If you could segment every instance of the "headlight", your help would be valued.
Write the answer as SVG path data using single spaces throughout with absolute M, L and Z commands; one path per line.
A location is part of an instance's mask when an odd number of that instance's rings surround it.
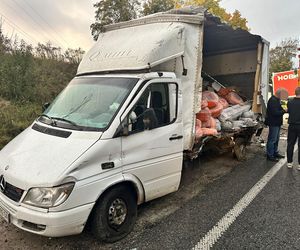
M 59 205 L 63 203 L 69 196 L 72 191 L 75 184 L 76 183 L 68 183 L 60 186 L 49 188 L 31 188 L 26 195 L 23 201 L 23 203 L 34 206 L 46 208 L 54 207 Z

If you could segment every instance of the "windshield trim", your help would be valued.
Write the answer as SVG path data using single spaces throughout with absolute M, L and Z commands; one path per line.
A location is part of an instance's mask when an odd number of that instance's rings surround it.
M 90 127 L 78 125 L 76 126 L 73 125 L 62 121 L 56 120 L 56 124 L 57 125 L 53 126 L 52 121 L 48 119 L 51 122 L 45 122 L 46 118 L 44 115 L 44 113 L 36 119 L 38 121 L 42 123 L 58 128 L 74 130 L 74 131 L 91 132 L 103 132 L 107 130 L 115 119 L 115 118 L 124 104 L 134 88 L 138 82 L 139 82 L 140 78 L 132 77 L 122 77 L 118 76 L 118 77 L 113 76 L 110 78 L 120 78 L 129 79 L 133 81 L 132 87 L 128 89 L 128 93 L 127 93 L 109 122 L 106 127 L 102 128 Z M 82 79 L 87 78 L 91 78 L 88 76 L 76 76 L 73 78 L 78 78 Z M 108 78 L 108 76 L 103 77 L 99 76 L 96 77 L 99 78 Z

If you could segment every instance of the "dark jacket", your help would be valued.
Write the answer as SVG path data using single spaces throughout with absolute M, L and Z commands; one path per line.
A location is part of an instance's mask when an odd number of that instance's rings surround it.
M 289 116 L 288 123 L 291 125 L 300 125 L 300 98 L 296 98 L 289 100 L 288 105 L 287 104 Z
M 280 101 L 280 99 L 273 95 L 269 100 L 267 106 L 267 110 L 265 124 L 269 126 L 281 126 L 283 122 L 283 115 L 285 112 L 285 111 L 282 107 Z

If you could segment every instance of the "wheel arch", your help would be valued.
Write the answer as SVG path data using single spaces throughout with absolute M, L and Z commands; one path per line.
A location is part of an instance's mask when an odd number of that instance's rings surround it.
M 93 213 L 97 203 L 101 201 L 101 198 L 109 192 L 109 191 L 118 186 L 124 186 L 130 189 L 134 194 L 136 199 L 137 205 L 138 205 L 142 204 L 145 200 L 145 195 L 144 188 L 141 182 L 135 175 L 127 174 L 123 174 L 123 178 L 118 180 L 118 181 L 112 183 L 108 186 L 102 190 L 102 191 L 97 198 L 93 207 L 89 215 L 88 220 L 89 221 L 93 215 Z
M 104 189 L 102 191 L 99 195 L 97 199 L 96 198 L 96 203 L 107 193 L 114 188 L 118 186 L 124 186 L 126 187 L 134 193 L 137 202 L 137 206 L 145 201 L 145 194 L 143 186 L 141 182 L 136 176 L 129 174 L 123 174 L 123 176 L 122 180 L 119 180 L 116 182 L 111 183 L 111 185 L 109 185 Z

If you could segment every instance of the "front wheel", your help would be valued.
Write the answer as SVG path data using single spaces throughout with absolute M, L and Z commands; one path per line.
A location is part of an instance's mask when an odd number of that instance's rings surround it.
M 97 202 L 92 219 L 91 227 L 92 231 L 96 238 L 102 241 L 111 243 L 117 241 L 121 239 L 131 232 L 134 226 L 136 220 L 137 214 L 137 203 L 134 195 L 130 189 L 123 186 L 118 186 L 108 191 L 98 202 Z

